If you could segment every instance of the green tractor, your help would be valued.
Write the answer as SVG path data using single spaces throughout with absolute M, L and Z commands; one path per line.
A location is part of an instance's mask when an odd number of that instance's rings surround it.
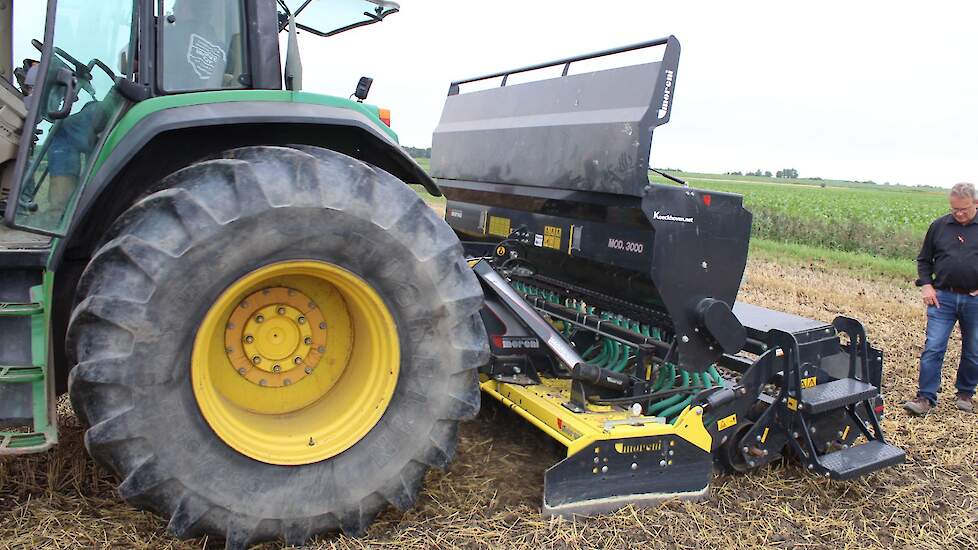
M 474 416 L 480 407 L 477 369 L 488 357 L 487 337 L 479 315 L 484 295 L 452 229 L 420 199 L 409 183 L 440 196 L 436 183 L 399 147 L 386 111 L 362 102 L 370 83 L 363 79 L 352 99 L 303 92 L 296 29 L 323 37 L 382 21 L 399 7 L 384 0 L 50 0 L 42 4 L 0 0 L 0 166 L 4 222 L 0 239 L 0 456 L 41 452 L 57 444 L 56 399 L 66 391 L 85 431 L 85 446 L 94 459 L 117 475 L 124 500 L 161 515 L 178 538 L 217 534 L 235 548 L 275 538 L 297 545 L 324 531 L 360 534 L 388 504 L 403 509 L 413 504 L 428 467 L 444 467 L 454 455 L 459 421 Z M 15 67 L 13 51 L 37 57 Z M 280 56 L 280 36 L 287 35 L 287 54 Z M 11 36 L 34 27 L 39 36 Z

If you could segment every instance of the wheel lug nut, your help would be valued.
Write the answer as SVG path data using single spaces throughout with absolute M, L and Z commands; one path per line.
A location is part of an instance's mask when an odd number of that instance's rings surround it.
M 283 315 L 287 312 L 286 311 L 284 307 L 280 307 L 276 310 L 279 315 Z
M 319 346 L 317 349 L 319 353 L 325 353 L 326 348 L 324 347 L 326 346 Z
M 257 323 L 261 323 L 265 320 L 263 315 L 259 315 L 257 316 L 256 316 L 255 320 Z
M 321 322 L 319 325 L 320 330 L 321 329 L 325 329 L 327 328 L 327 324 L 325 322 Z
M 246 343 L 250 343 L 249 344 L 254 342 L 254 337 L 250 335 L 247 335 L 245 339 Z
M 254 356 L 252 361 L 256 365 L 261 363 L 261 357 L 257 356 Z
M 289 386 L 291 384 L 291 380 L 287 378 L 283 380 L 283 382 L 285 386 Z
M 244 368 L 239 368 L 238 371 L 239 374 L 244 375 L 246 373 L 246 369 Z
M 279 365 L 274 365 L 272 371 L 273 369 L 273 372 L 277 373 L 281 372 L 281 366 Z
M 259 383 L 260 386 L 267 386 L 267 382 L 265 379 L 261 379 Z
M 312 368 L 307 366 L 304 370 L 306 374 L 311 374 L 313 370 Z
M 243 301 L 240 303 L 240 307 L 243 308 L 248 308 L 249 305 L 247 301 Z
M 233 348 L 231 347 L 227 347 L 225 351 L 229 354 L 232 353 L 233 353 Z
M 294 362 L 297 365 L 302 363 L 302 361 L 303 361 L 301 357 L 295 357 Z
M 307 337 L 304 339 L 304 343 L 307 345 L 311 345 L 312 343 L 312 339 L 311 337 Z
M 304 324 L 306 320 L 304 316 L 300 316 L 297 320 L 298 324 Z

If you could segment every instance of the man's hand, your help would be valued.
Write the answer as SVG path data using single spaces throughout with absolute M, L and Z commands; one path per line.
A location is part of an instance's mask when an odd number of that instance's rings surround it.
M 978 290 L 976 290 L 972 292 L 969 295 L 974 297 L 978 296 Z
M 922 299 L 924 304 L 928 306 L 932 305 L 940 309 L 936 291 L 933 286 L 929 284 L 924 284 L 921 288 Z

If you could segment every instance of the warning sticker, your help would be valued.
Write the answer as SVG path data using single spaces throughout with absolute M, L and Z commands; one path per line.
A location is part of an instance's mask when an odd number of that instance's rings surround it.
M 721 419 L 717 423 L 717 427 L 718 431 L 724 430 L 737 424 L 737 419 L 736 414 L 733 414 Z
M 561 250 L 562 231 L 562 227 L 546 226 L 545 225 L 544 232 L 543 246 L 557 250 Z
M 504 237 L 508 237 L 511 232 L 511 223 L 509 218 L 490 216 L 489 221 L 489 234 Z

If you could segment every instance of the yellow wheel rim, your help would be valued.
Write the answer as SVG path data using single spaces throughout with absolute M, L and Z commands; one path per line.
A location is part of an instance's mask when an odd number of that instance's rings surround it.
M 396 385 L 400 361 L 399 341 L 394 320 L 380 296 L 360 277 L 338 266 L 318 261 L 289 261 L 262 266 L 233 283 L 210 307 L 196 335 L 192 352 L 191 374 L 195 399 L 206 422 L 225 443 L 245 455 L 265 463 L 285 465 L 309 464 L 335 456 L 355 444 L 375 426 L 387 408 Z

